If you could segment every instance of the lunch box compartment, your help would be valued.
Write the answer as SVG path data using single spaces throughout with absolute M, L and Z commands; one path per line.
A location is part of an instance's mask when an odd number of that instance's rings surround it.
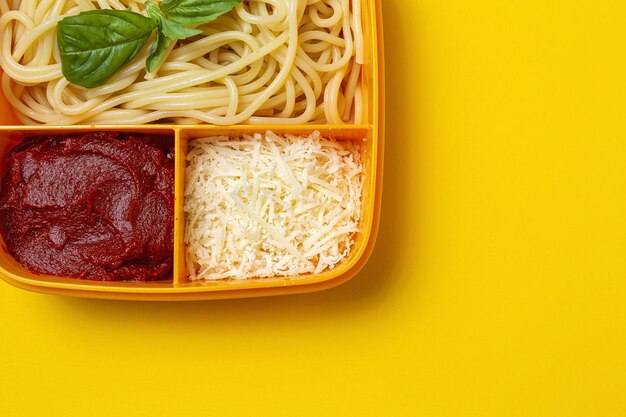
M 371 181 L 375 176 L 375 162 L 372 157 L 374 141 L 371 127 L 363 126 L 342 127 L 322 126 L 240 126 L 228 128 L 212 127 L 202 127 L 180 130 L 176 159 L 176 208 L 175 251 L 174 262 L 175 268 L 174 281 L 178 286 L 203 287 L 217 287 L 222 289 L 237 288 L 253 288 L 310 284 L 332 279 L 348 271 L 358 260 L 365 248 L 371 231 L 374 199 L 374 192 Z M 186 263 L 184 237 L 185 214 L 183 197 L 184 193 L 186 158 L 189 142 L 194 139 L 212 136 L 224 136 L 235 138 L 245 134 L 264 133 L 269 130 L 280 136 L 286 134 L 301 136 L 307 136 L 317 130 L 324 137 L 342 141 L 352 141 L 359 144 L 364 178 L 361 213 L 359 228 L 354 240 L 355 244 L 346 258 L 332 269 L 316 274 L 310 274 L 287 277 L 280 276 L 269 278 L 260 278 L 244 280 L 229 279 L 212 281 L 208 280 L 190 281 Z
M 100 281 L 80 280 L 73 278 L 65 278 L 32 273 L 15 260 L 11 255 L 7 253 L 6 246 L 0 235 L 0 274 L 28 283 L 35 282 L 39 285 L 46 286 L 73 287 L 77 284 L 91 286 L 101 286 L 105 288 L 110 288 L 119 285 L 129 288 L 134 286 L 145 287 L 171 287 L 174 274 L 170 273 L 165 277 L 157 281 L 139 282 L 126 281 L 106 282 Z M 65 128 L 33 127 L 18 127 L 8 130 L 0 130 L 0 174 L 3 179 L 7 169 L 7 159 L 12 148 L 26 138 L 31 137 L 44 137 L 55 136 L 64 137 L 94 132 L 94 130 L 84 126 Z M 147 133 L 171 138 L 171 144 L 175 143 L 175 130 L 156 126 L 152 129 L 112 128 L 102 128 L 97 131 L 120 132 L 130 134 Z

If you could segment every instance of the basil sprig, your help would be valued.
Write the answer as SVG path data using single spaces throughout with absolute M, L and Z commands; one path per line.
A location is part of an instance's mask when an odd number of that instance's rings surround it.
M 156 28 L 157 34 L 146 62 L 147 72 L 152 72 L 156 69 L 166 53 L 168 47 L 173 40 L 184 39 L 200 34 L 202 30 L 186 27 L 190 25 L 197 25 L 211 21 L 235 7 L 242 0 L 164 0 L 160 6 L 150 2 L 146 3 L 147 16 L 128 10 L 92 10 L 63 18 L 57 25 L 57 42 L 59 47 L 63 74 L 68 81 L 89 88 L 101 86 L 141 51 Z
M 161 10 L 167 15 L 168 19 L 180 24 L 186 25 L 195 24 L 199 24 L 213 20 L 235 7 L 241 0 L 216 0 L 212 1 L 202 0 L 164 0 L 160 6 Z
M 203 33 L 198 29 L 188 28 L 175 22 L 169 20 L 164 16 L 159 7 L 153 3 L 149 2 L 146 5 L 147 14 L 157 23 L 157 37 L 156 42 L 152 45 L 151 52 L 146 62 L 147 72 L 153 72 L 161 61 L 171 41 L 178 39 L 185 39 Z
M 94 10 L 83 12 L 77 15 L 64 18 L 58 23 L 57 32 L 57 39 L 61 56 L 63 75 L 71 82 L 89 88 L 98 86 L 104 83 L 116 72 L 127 63 L 143 48 L 156 25 L 153 20 L 135 12 L 115 10 Z

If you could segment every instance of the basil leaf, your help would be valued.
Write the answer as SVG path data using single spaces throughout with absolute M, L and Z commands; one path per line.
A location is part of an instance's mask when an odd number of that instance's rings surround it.
M 202 30 L 193 28 L 188 28 L 184 26 L 169 20 L 163 17 L 160 22 L 162 31 L 168 38 L 173 39 L 185 39 L 202 33 Z
M 151 2 L 146 2 L 146 9 L 149 16 L 158 21 L 159 27 L 163 32 L 164 35 L 171 39 L 185 39 L 203 32 L 199 29 L 189 28 L 169 20 L 165 17 L 157 5 Z
M 185 25 L 206 23 L 215 19 L 221 15 L 233 9 L 242 0 L 164 0 L 160 5 L 161 10 L 169 20 Z
M 168 20 L 162 14 L 158 6 L 151 2 L 146 2 L 146 9 L 149 16 L 158 22 L 157 40 L 152 46 L 150 55 L 146 61 L 146 65 L 148 72 L 153 72 L 157 67 L 159 63 L 163 58 L 166 51 L 171 41 L 178 39 L 183 39 L 200 34 L 203 30 L 189 28 Z
M 60 51 L 62 66 L 62 73 L 69 82 L 90 88 L 102 85 L 141 50 L 148 40 L 151 33 L 157 24 L 155 20 L 134 12 L 117 10 L 94 10 L 63 18 L 57 25 L 57 40 Z
M 160 27 L 157 33 L 157 37 L 156 42 L 152 46 L 150 54 L 146 61 L 146 67 L 149 73 L 155 70 L 162 59 L 171 41 L 163 32 Z
M 158 6 L 150 1 L 145 2 L 145 6 L 148 16 L 149 16 L 153 19 L 157 19 L 161 16 L 163 16 Z

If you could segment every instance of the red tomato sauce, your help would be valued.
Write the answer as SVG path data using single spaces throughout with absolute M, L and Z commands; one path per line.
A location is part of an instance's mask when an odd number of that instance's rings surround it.
M 161 279 L 171 271 L 173 260 L 174 196 L 174 151 L 172 138 L 156 136 L 100 132 L 75 136 L 27 138 L 10 151 L 7 162 L 7 170 L 0 189 L 0 229 L 7 251 L 30 272 L 94 280 L 132 280 L 143 281 Z

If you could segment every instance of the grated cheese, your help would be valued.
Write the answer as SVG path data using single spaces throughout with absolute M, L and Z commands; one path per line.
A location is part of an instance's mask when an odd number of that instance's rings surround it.
M 190 142 L 187 162 L 184 211 L 186 216 L 185 237 L 187 263 L 191 279 L 214 280 L 228 278 L 240 279 L 317 273 L 332 268 L 348 255 L 353 245 L 360 217 L 363 176 L 358 144 L 323 138 L 317 131 L 308 136 L 302 137 L 287 135 L 281 137 L 268 130 L 265 134 L 244 135 L 235 139 L 224 136 L 195 139 Z

